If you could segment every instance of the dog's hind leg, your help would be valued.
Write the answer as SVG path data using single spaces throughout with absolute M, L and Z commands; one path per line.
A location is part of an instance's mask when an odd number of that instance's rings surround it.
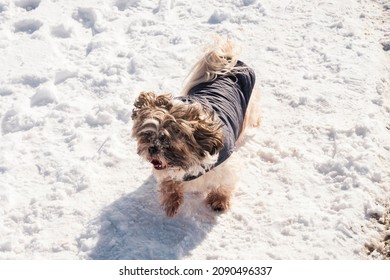
M 219 212 L 223 212 L 229 209 L 231 205 L 232 189 L 228 188 L 219 187 L 219 188 L 214 189 L 207 195 L 206 200 L 206 204 L 210 206 L 212 210 Z
M 241 132 L 237 142 L 239 146 L 242 145 L 245 137 L 245 132 L 247 128 L 257 128 L 261 126 L 261 118 L 260 103 L 261 93 L 259 88 L 255 87 L 253 90 L 253 92 L 249 102 L 247 110 L 245 115 Z

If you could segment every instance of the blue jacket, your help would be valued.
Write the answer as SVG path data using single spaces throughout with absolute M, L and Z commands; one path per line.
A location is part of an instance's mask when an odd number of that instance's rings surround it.
M 244 118 L 255 82 L 255 71 L 239 60 L 235 66 L 239 68 L 232 73 L 235 75 L 225 76 L 218 76 L 215 80 L 197 85 L 190 90 L 187 96 L 180 97 L 179 100 L 190 102 L 198 102 L 208 107 L 213 110 L 223 123 L 224 146 L 219 152 L 219 156 L 217 162 L 206 172 L 219 165 L 229 158 L 235 149 L 235 144 L 241 132 Z M 183 180 L 187 181 L 195 179 L 201 176 L 202 174 L 194 176 L 185 176 Z

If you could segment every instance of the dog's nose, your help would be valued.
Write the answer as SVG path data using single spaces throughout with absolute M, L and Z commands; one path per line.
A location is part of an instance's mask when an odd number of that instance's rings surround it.
M 151 155 L 155 155 L 158 151 L 158 148 L 154 146 L 152 146 L 148 148 L 148 150 Z

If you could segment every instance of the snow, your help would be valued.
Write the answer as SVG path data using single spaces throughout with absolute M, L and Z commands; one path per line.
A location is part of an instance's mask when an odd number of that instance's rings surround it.
M 114 0 L 82 1 L 32 0 L 0 1 L 0 259 L 347 259 L 364 259 L 381 258 L 380 253 L 367 254 L 367 244 L 379 248 L 388 231 L 383 223 L 390 192 L 390 135 L 386 127 L 389 123 L 389 53 L 385 50 L 390 30 L 388 1 L 352 0 L 290 1 L 254 0 L 231 1 L 149 0 Z M 187 194 L 185 203 L 175 218 L 167 218 L 159 206 L 156 184 L 149 166 L 136 155 L 135 142 L 130 138 L 132 103 L 141 90 L 179 94 L 186 76 L 202 52 L 202 47 L 214 33 L 233 37 L 241 51 L 241 59 L 254 68 L 261 94 L 262 127 L 250 131 L 244 144 L 237 152 L 244 166 L 231 211 L 225 214 L 214 214 L 204 205 L 200 194 Z

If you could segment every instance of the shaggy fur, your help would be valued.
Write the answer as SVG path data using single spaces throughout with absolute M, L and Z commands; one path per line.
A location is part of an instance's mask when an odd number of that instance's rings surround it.
M 183 192 L 203 192 L 207 194 L 205 201 L 213 211 L 226 211 L 231 205 L 231 199 L 238 178 L 237 174 L 240 165 L 233 154 L 228 160 L 210 170 L 208 169 L 217 161 L 219 152 L 223 147 L 223 135 L 221 122 L 214 112 L 199 103 L 188 103 L 173 99 L 170 94 L 157 95 L 152 92 L 142 92 L 134 103 L 132 136 L 137 140 L 137 151 L 140 156 L 151 163 L 154 167 L 153 172 L 158 182 L 161 198 L 161 204 L 168 217 L 174 216 L 177 212 L 184 199 Z M 218 40 L 214 45 L 198 62 L 194 67 L 187 85 L 182 93 L 186 95 L 190 89 L 201 83 L 212 81 L 219 76 L 229 76 L 236 69 L 237 55 L 231 42 Z M 243 126 L 242 135 L 245 127 L 260 125 L 257 109 L 253 103 L 258 102 L 258 92 L 255 91 L 249 103 Z M 188 181 L 184 180 L 185 176 L 203 174 L 203 175 L 193 180 Z

